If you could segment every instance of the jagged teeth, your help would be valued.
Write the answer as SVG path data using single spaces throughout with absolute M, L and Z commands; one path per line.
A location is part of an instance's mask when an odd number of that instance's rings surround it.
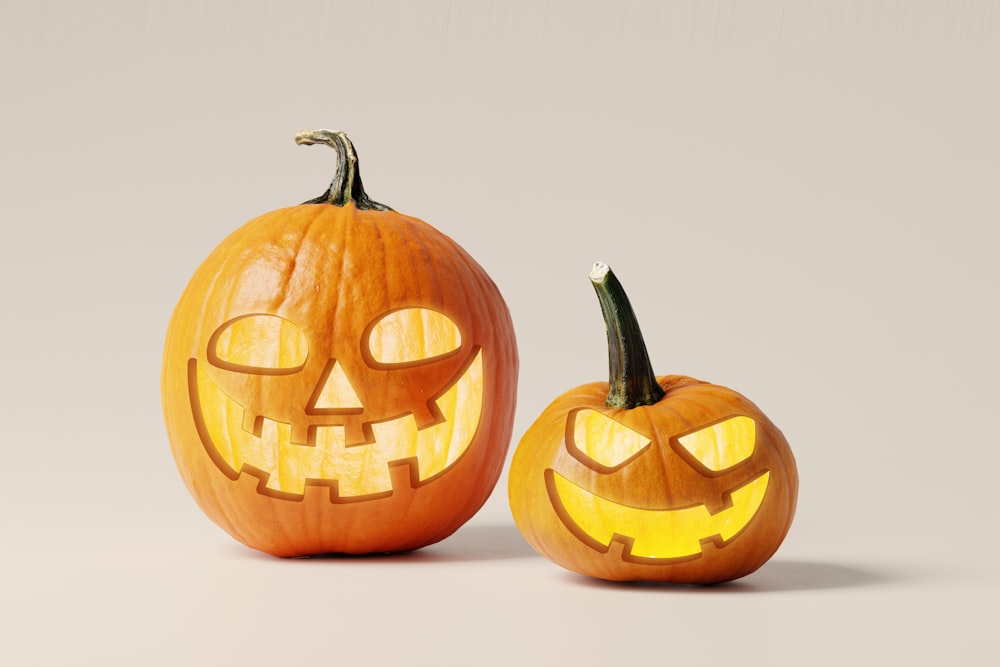
M 262 478 L 266 475 L 266 488 L 286 493 L 303 495 L 307 480 L 337 481 L 339 496 L 346 497 L 385 493 L 393 489 L 388 465 L 403 460 L 415 460 L 420 481 L 438 474 L 454 463 L 466 450 L 475 436 L 481 415 L 483 390 L 482 355 L 480 350 L 467 370 L 436 403 L 445 421 L 420 429 L 412 413 L 389 421 L 371 424 L 373 442 L 349 443 L 345 425 L 316 426 L 310 439 L 309 431 L 259 415 L 251 415 L 237 402 L 222 392 L 206 374 L 198 372 L 199 416 L 212 446 L 233 471 L 242 472 L 246 465 Z

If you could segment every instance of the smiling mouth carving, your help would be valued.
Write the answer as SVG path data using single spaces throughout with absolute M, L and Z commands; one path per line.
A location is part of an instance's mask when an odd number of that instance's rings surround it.
M 331 488 L 330 494 L 332 502 L 346 502 L 393 494 L 390 466 L 410 464 L 411 468 L 411 485 L 415 487 L 441 474 L 461 457 L 474 439 L 481 416 L 483 397 L 482 351 L 478 350 L 459 378 L 435 401 L 443 420 L 420 429 L 411 413 L 387 421 L 370 423 L 373 442 L 347 445 L 344 425 L 323 425 L 312 428 L 313 442 L 305 444 L 291 442 L 291 425 L 265 418 L 258 424 L 259 434 L 244 430 L 244 406 L 226 394 L 199 368 L 196 359 L 189 360 L 189 391 L 196 428 L 209 455 L 222 472 L 235 481 L 244 472 L 259 478 L 258 493 L 297 501 L 304 496 L 306 485 L 325 485 Z
M 725 545 L 751 522 L 762 503 L 768 486 L 769 472 L 765 471 L 730 492 L 731 505 L 713 514 L 703 505 L 674 509 L 645 509 L 620 504 L 594 494 L 551 469 L 546 469 L 545 476 L 550 499 L 561 519 L 576 536 L 599 551 L 607 552 L 614 539 L 625 542 L 622 559 L 640 562 L 695 558 L 701 556 L 703 543 L 712 542 L 720 547 Z

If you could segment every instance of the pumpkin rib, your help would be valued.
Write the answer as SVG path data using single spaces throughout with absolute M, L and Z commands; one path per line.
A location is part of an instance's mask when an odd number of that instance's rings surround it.
M 667 410 L 673 413 L 677 419 L 682 420 L 689 427 L 693 428 L 697 424 L 693 424 L 683 411 L 678 410 L 675 406 L 676 403 L 683 400 L 683 399 L 675 394 L 668 393 L 657 406 L 660 410 Z
M 344 276 L 349 257 L 347 249 L 353 248 L 350 237 L 353 226 L 341 221 L 340 216 L 346 216 L 353 212 L 349 202 L 340 214 L 336 209 L 327 209 L 322 212 L 330 219 L 330 223 L 337 234 L 334 238 L 339 236 L 340 244 L 336 248 L 336 256 L 339 262 L 335 275 Z M 342 310 L 345 304 L 351 303 L 349 296 L 345 291 L 347 286 L 345 281 L 339 281 L 337 285 L 338 292 L 332 315 L 334 321 L 340 322 L 342 318 L 348 316 Z
M 369 246 L 371 249 L 367 256 L 375 256 L 376 274 L 386 274 L 389 263 L 387 260 L 388 241 L 383 233 L 382 227 L 377 221 L 373 220 L 370 223 L 376 237 L 376 241 Z M 389 310 L 390 306 L 389 302 L 386 300 L 378 306 L 383 311 Z M 360 345 L 365 348 L 367 341 L 360 341 Z
M 299 266 L 299 256 L 310 237 L 310 234 L 316 222 L 316 217 L 306 220 L 300 237 L 296 246 L 289 254 L 289 259 L 290 265 L 285 272 L 285 282 L 283 287 L 280 291 L 280 297 L 278 302 L 273 304 L 271 308 L 273 312 L 280 312 L 284 303 L 287 299 L 290 292 L 295 276 L 296 270 Z
M 423 230 L 418 230 L 413 236 L 413 240 L 419 248 L 423 255 L 422 261 L 430 268 L 430 274 L 433 279 L 433 285 L 431 291 L 434 293 L 440 293 L 441 278 L 439 264 L 437 260 L 428 249 L 426 242 L 421 231 Z M 421 300 L 425 296 L 421 293 Z

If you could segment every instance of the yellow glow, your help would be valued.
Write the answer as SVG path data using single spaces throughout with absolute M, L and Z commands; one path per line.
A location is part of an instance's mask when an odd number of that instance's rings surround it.
M 749 458 L 754 453 L 756 425 L 750 417 L 738 416 L 679 438 L 680 444 L 703 465 L 713 471 L 723 471 Z
M 732 506 L 713 515 L 704 505 L 672 510 L 641 509 L 619 504 L 596 495 L 553 471 L 556 493 L 570 520 L 587 535 L 601 544 L 609 546 L 615 534 L 633 538 L 634 542 L 630 554 L 635 557 L 669 559 L 701 554 L 701 540 L 718 535 L 724 541 L 729 540 L 749 523 L 761 505 L 768 485 L 769 473 L 765 472 L 731 492 Z
M 646 448 L 652 442 L 643 435 L 595 410 L 583 409 L 577 412 L 574 419 L 574 446 L 581 452 L 604 467 L 612 468 L 625 462 Z
M 225 325 L 223 330 L 216 336 L 213 361 L 220 361 L 225 365 L 247 368 L 272 369 L 291 369 L 300 367 L 305 363 L 308 352 L 308 342 L 304 333 L 294 324 L 278 316 L 263 314 L 256 314 L 239 318 Z
M 334 364 L 329 373 L 312 407 L 320 409 L 327 409 L 336 408 L 340 409 L 351 408 L 363 408 L 361 401 L 346 375 L 339 364 Z
M 461 334 L 456 324 L 449 318 L 441 313 L 430 309 L 414 307 L 395 311 L 383 317 L 372 330 L 369 340 L 369 351 L 376 362 L 387 364 L 405 363 L 419 361 L 447 354 L 461 347 Z
M 346 447 L 343 426 L 317 426 L 315 447 L 290 442 L 291 427 L 287 424 L 265 419 L 260 438 L 242 429 L 244 407 L 223 393 L 205 373 L 199 371 L 197 377 L 200 406 L 205 426 L 211 442 L 226 463 L 237 472 L 247 463 L 270 474 L 265 485 L 270 489 L 295 494 L 303 494 L 306 479 L 338 481 L 339 495 L 343 497 L 367 495 L 390 491 L 392 487 L 387 464 L 414 456 L 418 459 L 420 481 L 424 480 L 446 469 L 457 460 L 470 444 L 477 430 L 481 414 L 484 385 L 481 350 L 465 373 L 436 402 L 446 421 L 423 429 L 418 429 L 412 415 L 373 425 L 375 443 Z

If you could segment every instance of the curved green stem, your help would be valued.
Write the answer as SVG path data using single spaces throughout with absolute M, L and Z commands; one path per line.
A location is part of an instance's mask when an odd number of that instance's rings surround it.
M 333 148 L 337 153 L 338 158 L 337 169 L 329 187 L 323 195 L 303 203 L 308 204 L 327 204 L 343 206 L 353 200 L 359 210 L 392 211 L 390 207 L 370 199 L 365 192 L 362 184 L 357 156 L 354 146 L 345 133 L 321 129 L 304 131 L 297 134 L 295 138 L 296 144 L 302 145 L 325 144 Z
M 624 290 L 608 265 L 597 261 L 590 274 L 590 279 L 597 293 L 606 325 L 609 351 L 609 392 L 605 403 L 610 407 L 627 409 L 657 403 L 666 394 L 656 379 L 636 317 Z

